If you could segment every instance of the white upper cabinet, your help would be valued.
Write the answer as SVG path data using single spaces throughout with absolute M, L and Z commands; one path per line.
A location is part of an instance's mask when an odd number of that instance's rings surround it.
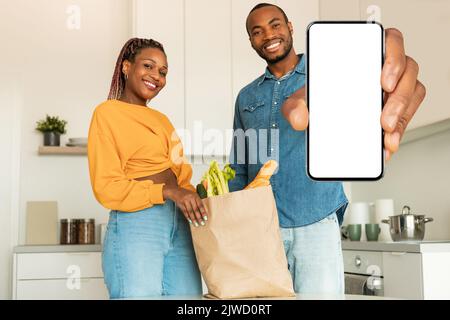
M 346 19 L 376 20 L 382 23 L 385 28 L 395 27 L 403 33 L 406 53 L 417 61 L 420 67 L 419 80 L 427 87 L 427 96 L 408 127 L 408 130 L 436 123 L 450 118 L 450 63 L 448 58 L 450 54 L 450 41 L 446 41 L 450 27 L 450 1 L 444 0 L 395 0 L 344 0 L 340 1 L 330 0 L 320 0 L 320 20 Z
M 179 132 L 184 144 L 185 153 L 196 155 L 228 155 L 231 144 L 231 130 L 233 125 L 234 105 L 238 92 L 246 85 L 265 72 L 266 64 L 251 47 L 245 25 L 248 12 L 261 1 L 249 0 L 174 0 L 163 2 L 152 0 L 133 0 L 133 28 L 135 36 L 156 39 L 164 44 L 168 58 L 169 70 L 166 88 L 149 104 L 167 115 Z M 294 44 L 298 53 L 304 52 L 306 27 L 310 22 L 319 18 L 319 0 L 282 0 L 273 2 L 284 9 L 294 26 Z
M 185 124 L 185 92 L 184 81 L 185 77 L 184 72 L 184 0 L 157 1 L 155 0 L 135 0 L 133 3 L 133 36 L 143 38 L 151 38 L 160 42 L 163 44 L 167 56 L 169 71 L 167 77 L 166 87 L 148 104 L 153 108 L 157 109 L 168 116 L 175 128 L 184 128 Z
M 226 130 L 232 128 L 233 111 L 232 90 L 231 21 L 231 1 L 187 0 L 185 4 L 185 66 L 186 74 L 185 78 L 186 96 L 186 128 L 191 137 L 192 149 L 194 154 L 213 155 L 221 155 L 225 154 L 226 143 L 225 138 Z
M 305 53 L 306 49 L 306 28 L 311 22 L 319 20 L 319 0 L 295 0 L 297 1 L 289 0 L 278 0 L 277 3 L 285 12 L 292 24 L 294 32 L 293 36 L 294 40 L 294 46 L 297 53 Z
M 360 20 L 360 15 L 359 0 L 338 0 L 340 1 L 332 0 L 319 0 L 320 8 L 319 12 L 320 16 L 320 20 Z
M 420 127 L 450 118 L 450 41 L 448 41 L 448 33 L 450 29 L 450 1 L 444 0 L 399 0 L 393 1 L 381 0 L 360 0 L 361 19 L 367 17 L 366 9 L 370 6 L 379 6 L 381 22 L 385 28 L 394 27 L 400 30 L 404 36 L 406 53 L 415 59 L 420 66 L 419 79 L 427 87 L 427 96 L 411 122 L 408 129 Z
M 232 0 L 232 16 L 231 27 L 232 49 L 232 66 L 233 114 L 234 112 L 234 104 L 239 91 L 248 84 L 264 73 L 266 66 L 265 61 L 259 57 L 252 47 L 249 38 L 246 28 L 246 18 L 251 9 L 261 1 L 256 0 Z

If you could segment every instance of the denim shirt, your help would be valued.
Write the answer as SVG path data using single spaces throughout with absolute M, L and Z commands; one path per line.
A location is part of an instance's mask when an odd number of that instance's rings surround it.
M 348 202 L 343 189 L 342 182 L 322 182 L 310 180 L 306 172 L 306 146 L 305 131 L 295 131 L 283 116 L 280 109 L 286 99 L 297 90 L 305 85 L 305 60 L 303 55 L 299 55 L 300 60 L 295 69 L 278 79 L 267 68 L 264 74 L 241 90 L 236 100 L 233 127 L 235 135 L 238 131 L 245 132 L 246 136 L 244 145 L 238 143 L 238 138 L 233 138 L 230 160 L 232 168 L 236 170 L 236 177 L 229 182 L 230 191 L 242 190 L 247 184 L 253 180 L 264 163 L 271 158 L 277 160 L 279 167 L 271 179 L 271 183 L 275 198 L 281 227 L 290 228 L 308 225 L 323 219 L 336 211 L 340 225 Z

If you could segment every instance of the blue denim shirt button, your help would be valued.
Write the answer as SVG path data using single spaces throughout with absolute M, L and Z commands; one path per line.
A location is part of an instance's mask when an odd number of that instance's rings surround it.
M 274 102 L 275 105 L 277 105 L 277 102 Z

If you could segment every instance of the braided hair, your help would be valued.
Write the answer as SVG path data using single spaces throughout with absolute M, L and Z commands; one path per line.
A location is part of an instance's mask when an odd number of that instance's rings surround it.
M 114 99 L 119 99 L 124 91 L 126 81 L 125 76 L 122 71 L 122 67 L 123 61 L 127 60 L 131 62 L 135 62 L 135 57 L 140 53 L 142 49 L 149 48 L 155 48 L 161 50 L 165 55 L 165 52 L 162 44 L 152 39 L 132 38 L 126 42 L 121 51 L 118 58 L 116 63 L 114 72 L 111 83 L 110 90 L 108 97 L 109 100 Z

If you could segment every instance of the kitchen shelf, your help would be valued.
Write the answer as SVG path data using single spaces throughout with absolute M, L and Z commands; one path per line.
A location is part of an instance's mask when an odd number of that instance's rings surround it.
M 13 252 L 16 253 L 56 253 L 63 252 L 61 253 L 80 252 L 102 252 L 102 244 L 93 244 L 77 245 L 73 245 L 23 245 L 14 247 Z
M 63 146 L 59 147 L 55 146 L 40 146 L 38 151 L 39 155 L 87 155 L 87 147 L 71 147 Z

